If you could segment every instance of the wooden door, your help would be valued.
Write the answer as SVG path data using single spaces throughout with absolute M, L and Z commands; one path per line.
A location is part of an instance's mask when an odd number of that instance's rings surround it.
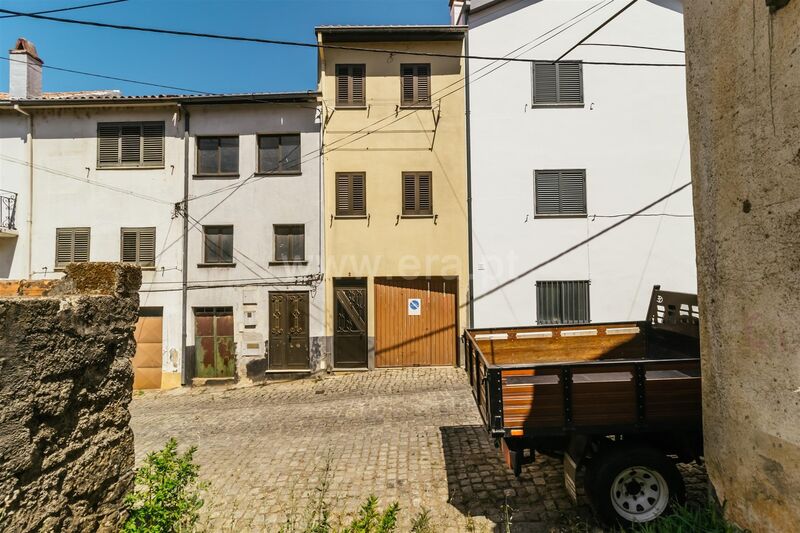
M 377 367 L 428 366 L 457 364 L 457 279 L 433 278 L 401 279 L 379 278 L 375 280 L 376 322 L 376 348 L 375 363 Z
M 195 352 L 196 356 L 195 371 L 196 377 L 210 378 L 221 377 L 233 377 L 235 366 L 234 322 L 232 308 L 201 308 L 195 310 Z
M 270 292 L 270 302 L 269 306 L 270 320 L 269 343 L 269 370 L 288 370 L 292 369 L 305 370 L 309 368 L 309 292 Z
M 366 279 L 342 279 L 334 281 L 334 368 L 364 368 L 368 367 L 367 344 L 367 296 Z
M 132 363 L 134 374 L 133 388 L 137 390 L 142 389 L 160 389 L 161 385 L 162 365 L 162 341 L 163 321 L 161 308 L 142 308 L 140 312 L 140 316 L 137 322 L 134 336 L 136 341 L 136 351 Z

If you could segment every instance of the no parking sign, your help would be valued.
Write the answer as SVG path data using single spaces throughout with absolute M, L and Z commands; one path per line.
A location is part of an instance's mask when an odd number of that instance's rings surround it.
M 407 311 L 409 316 L 417 316 L 421 315 L 421 299 L 417 298 L 409 298 L 408 300 Z

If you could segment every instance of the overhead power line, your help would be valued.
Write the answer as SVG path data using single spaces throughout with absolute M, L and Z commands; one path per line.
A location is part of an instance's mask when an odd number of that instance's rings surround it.
M 70 24 L 94 27 L 159 34 L 233 41 L 317 49 L 326 49 L 343 50 L 404 56 L 434 57 L 445 58 L 496 61 L 513 61 L 526 63 L 551 60 L 532 59 L 518 57 L 512 58 L 490 56 L 452 54 L 436 52 L 414 51 L 380 48 L 361 47 L 342 45 L 312 43 L 222 34 L 178 30 L 108 23 L 67 18 L 16 11 L 5 9 L 0 9 L 0 13 Z M 684 64 L 611 62 L 594 61 L 586 64 L 601 65 L 632 66 L 664 66 L 668 67 L 685 66 Z
M 49 10 L 39 11 L 32 14 L 38 15 L 59 12 L 63 12 L 68 11 L 84 9 L 95 7 L 120 3 L 128 1 L 129 0 L 109 0 L 106 1 L 89 4 L 75 6 Z M 8 15 L 0 16 L 0 19 L 11 18 L 22 16 L 23 15 L 12 14 L 14 15 Z
M 632 0 L 613 15 L 607 19 L 593 30 L 556 59 L 555 62 L 559 61 L 598 32 L 601 29 L 607 25 L 639 0 Z
M 146 86 L 161 88 L 199 94 L 206 95 L 212 95 L 213 93 L 180 87 L 161 84 L 113 76 L 82 71 L 60 67 L 52 66 L 44 64 L 42 68 L 58 71 L 104 79 L 118 81 Z M 11 62 L 25 63 L 22 61 L 10 58 L 0 56 L 0 59 Z

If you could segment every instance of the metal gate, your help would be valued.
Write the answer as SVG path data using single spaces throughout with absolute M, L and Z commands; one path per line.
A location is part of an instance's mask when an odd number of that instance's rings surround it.
M 161 308 L 142 308 L 136 326 L 134 337 L 136 341 L 136 351 L 132 363 L 134 374 L 133 389 L 157 389 L 161 388 L 162 364 L 162 343 L 163 321 Z
M 376 348 L 375 363 L 377 367 L 455 365 L 457 361 L 457 279 L 435 277 L 411 279 L 379 278 L 375 279 L 376 323 Z
M 232 307 L 224 308 L 196 308 L 194 312 L 195 316 L 195 351 L 196 355 L 195 376 L 204 378 L 225 377 L 230 377 L 234 376 L 235 361 L 234 325 Z

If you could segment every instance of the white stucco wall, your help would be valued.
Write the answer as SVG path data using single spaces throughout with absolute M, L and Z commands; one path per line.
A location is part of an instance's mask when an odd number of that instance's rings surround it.
M 486 296 L 481 296 L 622 219 L 605 217 L 632 213 L 690 180 L 684 67 L 583 65 L 584 107 L 532 109 L 532 65 L 524 62 L 507 62 L 492 72 L 500 63 L 470 60 L 470 98 L 475 325 L 479 327 L 532 324 L 536 321 L 536 280 L 590 280 L 591 321 L 643 319 L 652 286 L 657 283 L 669 290 L 696 292 L 693 222 L 691 217 L 645 216 L 633 218 L 606 234 Z M 619 0 L 565 29 L 561 24 L 597 3 L 586 1 L 543 0 L 522 2 L 502 2 L 470 15 L 469 47 L 470 55 L 503 56 L 528 42 L 542 44 L 521 54 L 522 58 L 554 60 L 626 3 Z M 680 2 L 642 0 L 600 31 L 587 42 L 683 49 L 682 11 Z M 534 219 L 534 173 L 535 169 L 586 168 L 588 217 L 575 219 Z M 683 63 L 683 54 L 621 47 L 581 46 L 564 59 L 589 61 Z M 691 191 L 689 187 L 649 210 L 648 214 L 692 215 Z M 533 38 L 558 26 L 556 30 L 533 42 Z
M 181 320 L 182 218 L 175 215 L 174 204 L 182 199 L 184 186 L 184 116 L 175 104 L 138 107 L 83 107 L 71 109 L 26 109 L 34 116 L 34 196 L 32 244 L 32 278 L 39 279 L 61 276 L 54 271 L 56 227 L 91 227 L 90 261 L 120 261 L 120 227 L 156 227 L 156 268 L 144 271 L 140 306 L 163 308 L 163 372 L 176 373 L 181 369 Z M 189 285 L 199 286 L 215 283 L 243 285 L 274 283 L 277 278 L 320 274 L 320 171 L 317 157 L 306 156 L 301 175 L 272 177 L 250 181 L 201 221 L 207 224 L 234 224 L 235 268 L 198 268 L 203 252 L 202 227 L 189 232 Z M 190 198 L 218 188 L 243 182 L 256 171 L 256 133 L 301 132 L 301 152 L 316 154 L 319 147 L 319 125 L 315 123 L 316 110 L 313 102 L 304 104 L 278 104 L 191 106 L 189 172 L 194 174 L 196 135 L 240 135 L 239 179 L 190 179 Z M 257 328 L 247 331 L 258 336 L 263 360 L 267 335 L 268 291 L 273 290 L 306 290 L 310 292 L 310 337 L 318 337 L 317 368 L 326 353 L 324 335 L 324 292 L 311 285 L 288 285 L 267 287 L 230 287 L 189 291 L 187 343 L 194 345 L 193 307 L 233 307 L 237 340 L 237 371 L 242 381 L 248 381 L 246 363 L 252 359 L 242 357 L 243 302 L 255 301 L 257 305 Z M 0 179 L 0 188 L 20 193 L 17 215 L 18 238 L 0 240 L 0 278 L 27 278 L 27 257 L 28 147 L 25 142 L 28 126 L 24 116 L 7 109 L 0 111 Z M 165 121 L 165 164 L 163 169 L 97 169 L 97 122 L 161 120 Z M 307 264 L 301 267 L 271 266 L 273 237 L 272 224 L 305 223 Z M 189 214 L 198 220 L 231 192 L 190 201 Z

